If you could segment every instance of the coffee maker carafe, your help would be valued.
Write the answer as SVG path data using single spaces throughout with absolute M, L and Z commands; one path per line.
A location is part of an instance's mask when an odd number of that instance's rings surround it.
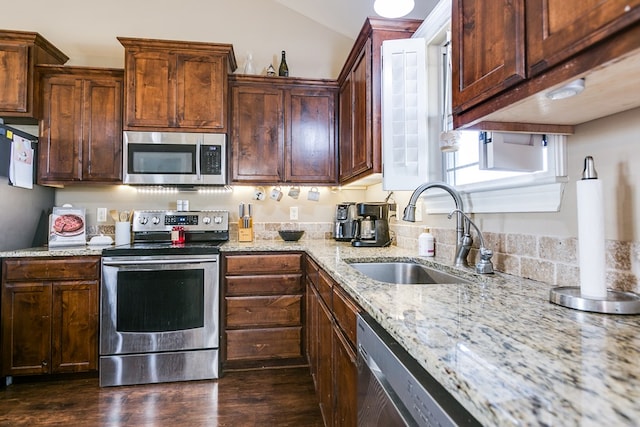
M 344 202 L 336 205 L 336 212 L 334 226 L 334 239 L 338 241 L 351 241 L 355 236 L 355 229 L 356 225 L 355 222 L 357 217 L 356 208 L 356 202 Z
M 388 225 L 389 205 L 386 203 L 356 203 L 356 212 L 358 216 L 356 223 L 355 237 L 352 241 L 352 245 L 358 247 L 383 247 L 388 246 L 391 242 Z

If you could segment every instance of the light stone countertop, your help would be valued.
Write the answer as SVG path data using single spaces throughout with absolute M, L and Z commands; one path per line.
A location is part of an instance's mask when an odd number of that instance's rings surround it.
M 532 425 L 557 426 L 637 426 L 640 419 L 640 316 L 608 315 L 588 313 L 557 306 L 548 301 L 550 285 L 503 274 L 477 276 L 470 270 L 460 270 L 416 256 L 415 252 L 398 248 L 353 248 L 349 244 L 325 240 L 303 240 L 298 243 L 275 241 L 258 241 L 251 243 L 226 242 L 220 250 L 229 253 L 243 251 L 305 251 L 325 270 L 437 380 L 485 426 Z M 412 259 L 462 276 L 475 282 L 468 284 L 422 285 L 400 285 L 386 284 L 369 279 L 349 266 L 344 260 L 373 260 L 378 259 Z M 86 248 L 48 251 L 38 248 L 21 251 L 0 252 L 0 257 L 68 255 L 99 255 L 101 251 Z

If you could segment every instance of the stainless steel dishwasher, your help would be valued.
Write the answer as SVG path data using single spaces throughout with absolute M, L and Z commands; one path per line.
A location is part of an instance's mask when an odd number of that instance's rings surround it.
M 358 316 L 357 323 L 358 359 L 358 426 L 366 427 L 419 426 L 480 426 L 481 424 L 461 405 L 432 377 L 369 315 L 363 313 Z

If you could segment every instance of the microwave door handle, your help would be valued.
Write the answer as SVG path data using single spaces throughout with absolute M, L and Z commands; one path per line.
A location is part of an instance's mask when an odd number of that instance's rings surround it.
M 201 173 L 201 164 L 200 166 L 201 160 L 201 143 L 199 140 L 196 144 L 196 177 L 197 181 L 201 181 L 202 180 Z

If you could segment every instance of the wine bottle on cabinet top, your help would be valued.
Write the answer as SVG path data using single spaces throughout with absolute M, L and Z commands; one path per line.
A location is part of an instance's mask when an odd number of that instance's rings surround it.
M 279 76 L 283 76 L 285 77 L 289 76 L 289 72 L 288 67 L 286 60 L 286 55 L 284 50 L 283 49 L 281 56 L 281 60 L 279 68 Z

